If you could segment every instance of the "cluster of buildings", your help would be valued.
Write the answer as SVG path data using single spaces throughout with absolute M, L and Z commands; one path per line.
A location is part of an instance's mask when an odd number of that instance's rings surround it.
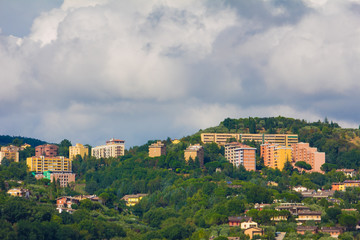
M 0 156 L 0 165 L 2 161 L 5 158 L 9 160 L 11 160 L 15 162 L 19 162 L 19 151 L 21 151 L 32 145 L 30 145 L 26 143 L 19 147 L 13 145 L 5 146 L 1 147 Z
M 232 217 L 228 217 L 228 223 L 230 227 L 239 226 L 243 231 L 244 229 L 244 234 L 249 236 L 250 239 L 253 239 L 256 235 L 260 236 L 264 235 L 264 229 L 258 227 L 258 223 L 254 222 L 251 217 L 243 216 L 230 216 Z
M 73 204 L 79 205 L 77 204 L 79 204 L 81 200 L 88 199 L 92 201 L 93 202 L 101 202 L 99 198 L 95 195 L 81 195 L 72 197 L 68 196 L 63 196 L 56 199 L 56 204 L 58 212 L 60 213 L 64 211 L 67 212 L 72 213 L 75 211 L 77 210 L 73 209 Z
M 199 161 L 200 167 L 204 167 L 204 151 L 203 147 L 199 144 L 193 144 L 195 145 L 191 145 L 186 149 L 184 151 L 184 158 L 187 163 L 190 160 L 195 161 L 196 159 Z M 157 141 L 157 142 L 150 145 L 149 148 L 148 153 L 149 151 L 149 157 L 158 157 L 166 155 L 166 148 L 165 144 L 160 141 Z M 173 141 L 177 141 L 179 140 L 175 140 Z
M 334 183 L 332 183 L 332 190 L 335 191 L 346 191 L 346 188 L 359 187 L 360 187 L 360 180 L 345 180 L 344 182 Z
M 295 166 L 295 163 L 301 161 L 308 163 L 311 167 L 310 172 L 322 172 L 320 168 L 325 162 L 325 153 L 317 151 L 317 148 L 310 147 L 308 143 L 298 143 L 298 135 L 294 134 L 256 134 L 222 133 L 201 133 L 201 141 L 206 144 L 214 142 L 225 147 L 225 158 L 236 167 L 243 165 L 246 170 L 256 170 L 256 156 L 255 158 L 256 149 L 240 143 L 238 142 L 253 141 L 261 144 L 260 156 L 264 159 L 264 165 L 271 168 L 282 170 L 287 160 Z M 229 142 L 232 140 L 236 140 L 237 141 Z

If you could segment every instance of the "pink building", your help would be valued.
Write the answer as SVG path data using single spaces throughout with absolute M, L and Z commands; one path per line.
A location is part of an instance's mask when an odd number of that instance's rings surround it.
M 318 152 L 317 149 L 309 146 L 309 143 L 304 143 L 300 142 L 300 143 L 293 144 L 291 145 L 292 149 L 292 159 L 294 163 L 298 162 L 299 161 L 303 161 L 311 165 L 312 169 L 311 168 L 310 172 L 321 172 L 323 171 L 319 168 L 325 163 L 325 153 L 323 152 Z
M 50 157 L 54 157 L 58 155 L 58 149 L 59 147 L 55 145 L 51 144 L 46 144 L 44 145 L 40 145 L 36 147 L 35 148 L 35 156 L 37 157 L 41 156 Z

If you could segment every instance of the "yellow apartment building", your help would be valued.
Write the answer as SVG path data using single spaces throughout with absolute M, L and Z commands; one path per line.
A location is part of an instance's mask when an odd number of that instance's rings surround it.
M 201 136 L 201 141 L 206 144 L 206 143 L 210 143 L 214 142 L 220 145 L 225 145 L 228 141 L 229 139 L 233 138 L 240 142 L 249 141 L 253 141 L 264 144 L 265 143 L 269 143 L 281 145 L 286 146 L 290 146 L 291 144 L 298 143 L 298 135 L 294 134 L 250 134 L 230 133 L 202 133 Z
M 79 155 L 83 158 L 84 158 L 86 154 L 88 157 L 89 153 L 89 148 L 79 143 L 78 143 L 74 146 L 70 146 L 69 149 L 69 157 L 72 161 L 77 155 Z
M 157 142 L 150 145 L 149 148 L 149 157 L 159 157 L 163 155 L 166 155 L 166 148 L 165 143 L 164 145 L 161 141 L 157 141 Z
M 204 163 L 204 152 L 203 147 L 199 144 L 194 144 L 196 145 L 191 145 L 185 150 L 184 151 L 184 158 L 187 163 L 190 159 L 190 158 L 194 161 L 197 156 L 200 164 L 200 167 L 203 167 Z
M 40 156 L 38 157 L 31 157 L 27 158 L 27 164 L 29 171 L 34 171 L 39 173 L 47 171 L 58 172 L 72 172 L 72 160 L 68 158 L 62 157 L 64 156 L 50 157 Z
M 264 161 L 264 165 L 271 168 L 278 169 L 281 171 L 284 167 L 284 166 L 287 161 L 291 162 L 292 156 L 292 151 L 291 147 L 282 146 L 277 144 L 262 144 L 261 147 L 261 157 L 263 157 Z

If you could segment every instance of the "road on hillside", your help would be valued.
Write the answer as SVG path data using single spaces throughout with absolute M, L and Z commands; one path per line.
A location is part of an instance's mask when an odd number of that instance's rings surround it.
M 280 232 L 275 239 L 278 240 L 283 240 L 284 236 L 285 238 L 286 232 Z

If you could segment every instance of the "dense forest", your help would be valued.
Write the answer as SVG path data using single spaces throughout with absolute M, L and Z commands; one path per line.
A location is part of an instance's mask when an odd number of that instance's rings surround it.
M 333 182 L 341 182 L 347 179 L 344 173 L 335 171 L 336 168 L 359 168 L 359 129 L 341 129 L 338 124 L 326 121 L 311 123 L 301 120 L 280 117 L 268 118 L 225 119 L 219 126 L 203 130 L 193 135 L 182 138 L 180 143 L 174 144 L 169 138 L 163 141 L 167 147 L 167 156 L 148 158 L 148 148 L 152 140 L 141 146 L 132 147 L 126 151 L 125 156 L 116 158 L 98 159 L 78 156 L 73 162 L 73 170 L 77 176 L 76 183 L 60 189 L 59 184 L 45 179 L 36 181 L 32 173 L 27 172 L 25 158 L 32 154 L 34 149 L 25 149 L 20 155 L 20 163 L 10 162 L 0 165 L 0 239 L 138 239 L 142 240 L 159 239 L 186 239 L 197 240 L 208 239 L 212 236 L 219 240 L 231 236 L 250 239 L 240 227 L 228 227 L 228 216 L 250 216 L 265 230 L 264 235 L 254 237 L 264 239 L 274 239 L 277 232 L 286 232 L 286 239 L 331 239 L 328 234 L 321 233 L 300 235 L 296 233 L 297 220 L 287 211 L 278 211 L 274 209 L 282 202 L 302 203 L 315 211 L 321 211 L 322 219 L 320 223 L 309 221 L 304 225 L 313 226 L 340 226 L 346 228 L 346 232 L 340 235 L 339 239 L 359 239 L 359 235 L 355 228 L 360 218 L 360 188 L 350 188 L 343 192 L 335 192 L 333 199 L 322 199 L 306 198 L 291 189 L 296 186 L 303 186 L 309 189 L 330 189 Z M 264 167 L 259 158 L 256 172 L 234 167 L 224 157 L 224 148 L 214 143 L 203 145 L 205 167 L 200 169 L 198 161 L 184 162 L 184 151 L 189 144 L 200 143 L 200 132 L 235 132 L 298 133 L 300 141 L 308 142 L 326 153 L 327 168 L 325 174 L 300 172 L 289 164 L 281 171 Z M 86 199 L 72 207 L 77 210 L 72 214 L 64 212 L 58 213 L 55 209 L 56 198 L 63 196 L 75 196 L 82 194 L 95 194 L 100 197 L 102 203 L 94 203 Z M 125 194 L 148 193 L 136 206 L 128 207 L 122 199 Z M 22 187 L 30 190 L 30 196 L 26 198 L 12 197 L 5 192 L 12 187 Z M 72 143 L 65 139 L 59 145 L 64 154 Z M 279 215 L 288 217 L 288 221 L 275 222 L 270 219 Z M 254 209 L 256 203 L 272 204 L 261 210 Z M 344 209 L 355 209 L 349 213 Z M 354 179 L 360 179 L 358 174 Z

